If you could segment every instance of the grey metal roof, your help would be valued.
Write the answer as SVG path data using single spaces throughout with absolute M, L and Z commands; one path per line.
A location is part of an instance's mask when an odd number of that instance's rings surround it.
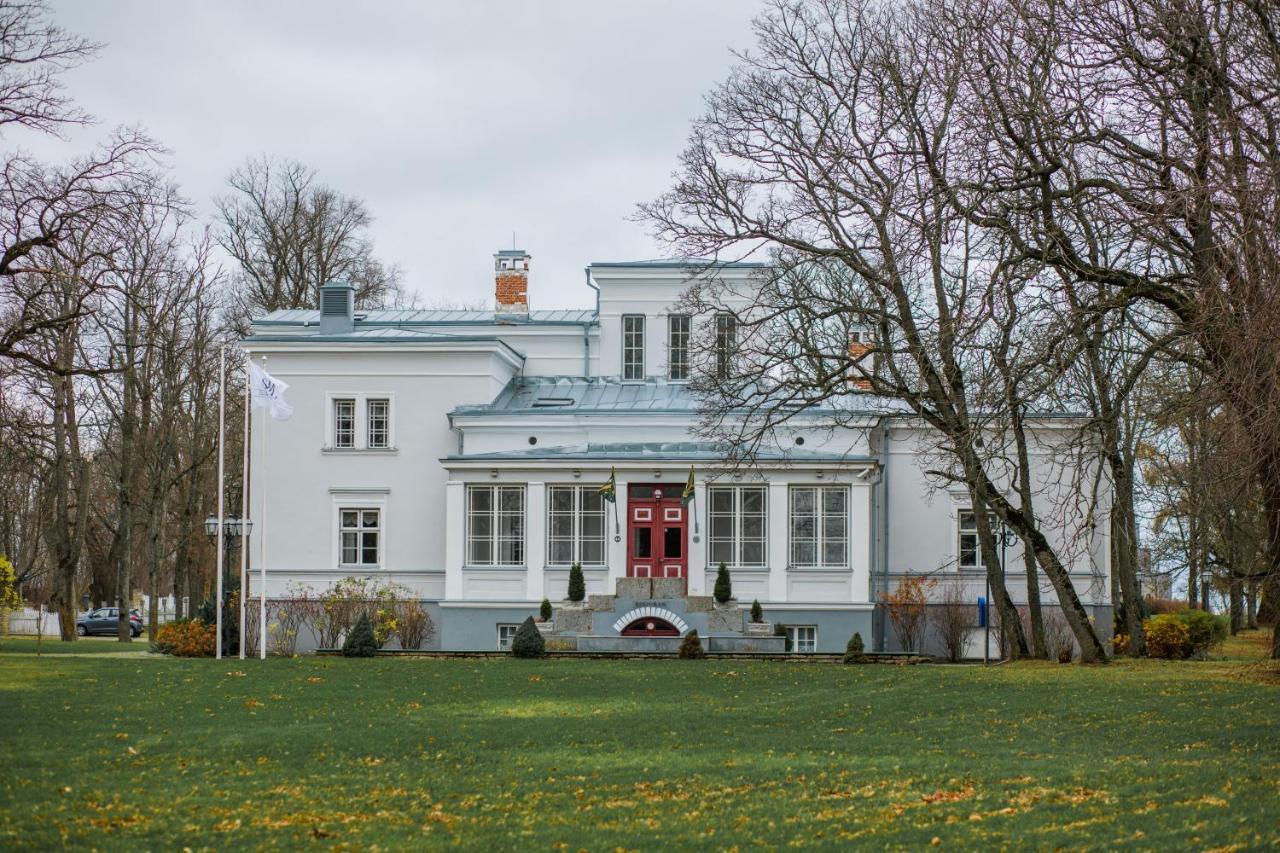
M 356 312 L 356 326 L 409 326 L 432 325 L 499 325 L 494 312 L 487 310 L 414 310 L 381 309 Z M 593 309 L 556 309 L 552 310 L 529 311 L 527 320 L 522 318 L 513 320 L 511 315 L 504 314 L 502 325 L 546 325 L 595 323 L 597 312 Z M 271 312 L 252 321 L 254 326 L 296 326 L 319 325 L 319 311 L 314 309 L 288 309 Z
M 751 261 L 719 261 L 715 259 L 699 258 L 683 258 L 671 259 L 662 259 L 641 260 L 629 261 L 595 261 L 589 265 L 593 267 L 652 268 L 695 268 L 710 267 L 728 269 L 756 269 L 766 267 L 767 263 Z
M 654 378 L 643 382 L 623 382 L 617 379 L 568 377 L 525 377 L 514 380 L 489 404 L 459 406 L 453 411 L 454 415 L 504 415 L 520 413 L 555 414 L 560 412 L 578 414 L 589 412 L 670 412 L 694 414 L 699 406 L 685 383 L 676 383 Z
M 444 461 L 564 461 L 577 460 L 630 461 L 639 460 L 690 461 L 727 461 L 729 447 L 723 444 L 702 442 L 642 442 L 638 443 L 595 443 L 447 456 Z M 752 455 L 757 461 L 792 462 L 859 463 L 876 461 L 871 457 L 822 451 L 763 449 Z

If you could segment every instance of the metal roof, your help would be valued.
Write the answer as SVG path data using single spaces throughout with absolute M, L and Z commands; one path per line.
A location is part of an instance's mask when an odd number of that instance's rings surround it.
M 530 311 L 527 320 L 522 317 L 503 313 L 501 323 L 495 317 L 495 312 L 488 310 L 447 310 L 441 309 L 419 310 L 381 309 L 364 311 L 357 310 L 355 324 L 357 328 L 364 326 L 480 325 L 545 325 L 568 324 L 577 325 L 596 322 L 597 317 L 595 309 L 563 309 Z M 316 309 L 285 309 L 271 312 L 252 321 L 253 326 L 297 326 L 318 325 L 320 314 Z
M 590 267 L 654 268 L 698 268 L 705 267 L 721 269 L 756 269 L 766 267 L 767 263 L 752 261 L 720 261 L 715 259 L 699 258 L 683 258 L 671 259 L 662 259 L 641 260 L 629 261 L 599 261 L 591 262 Z
M 675 383 L 660 379 L 651 379 L 641 382 L 624 382 L 616 379 L 568 377 L 524 377 L 511 381 L 492 403 L 460 406 L 454 410 L 453 415 L 504 415 L 522 413 L 541 414 L 599 412 L 671 412 L 690 414 L 697 412 L 698 404 L 685 383 Z
M 727 461 L 730 450 L 728 445 L 705 442 L 642 442 L 638 443 L 595 443 L 447 456 L 444 461 L 566 461 L 575 460 L 632 461 L 636 460 L 699 461 Z M 762 449 L 753 454 L 752 458 L 757 461 L 791 462 L 858 463 L 874 462 L 875 458 L 834 452 L 801 450 Z

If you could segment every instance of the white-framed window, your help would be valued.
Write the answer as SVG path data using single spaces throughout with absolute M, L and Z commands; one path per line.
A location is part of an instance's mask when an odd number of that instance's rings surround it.
M 605 565 L 606 520 L 605 501 L 596 486 L 576 486 L 561 485 L 547 487 L 547 565 L 566 566 L 576 563 L 592 566 Z
M 960 569 L 984 569 L 985 565 L 977 531 L 976 514 L 972 509 L 960 509 L 957 515 L 958 540 L 957 563 Z M 998 535 L 999 523 L 994 513 L 988 513 L 989 524 L 992 531 Z
M 645 317 L 641 315 L 623 315 L 622 320 L 623 339 L 622 344 L 623 380 L 643 380 L 645 376 L 644 356 L 645 340 Z
M 691 316 L 686 314 L 673 314 L 668 316 L 668 378 L 672 380 L 681 381 L 689 379 L 691 327 Z
M 849 504 L 848 488 L 844 486 L 793 486 L 790 490 L 790 533 L 791 565 L 804 567 L 843 568 L 848 566 L 848 526 Z
M 497 624 L 498 651 L 510 651 L 515 635 L 519 628 L 518 624 Z
M 354 448 L 356 435 L 356 402 L 354 398 L 341 397 L 332 399 L 333 435 L 333 447 L 338 448 Z
M 477 566 L 516 566 L 524 564 L 525 502 L 525 485 L 475 485 L 467 487 L 467 564 Z
M 786 628 L 789 651 L 796 653 L 816 653 L 816 626 L 794 626 L 788 625 Z
M 341 565 L 367 567 L 381 565 L 381 510 L 377 508 L 345 508 L 339 508 L 339 560 Z
M 709 516 L 708 547 L 709 565 L 716 566 L 721 562 L 733 567 L 762 567 L 766 565 L 766 488 L 762 486 L 713 486 L 708 489 Z
M 366 447 L 373 449 L 387 449 L 390 445 L 390 423 L 391 411 L 390 400 L 386 398 L 368 398 L 366 402 Z
M 731 374 L 733 357 L 737 346 L 737 328 L 735 315 L 725 312 L 720 312 L 715 315 L 715 368 L 717 378 L 724 379 Z

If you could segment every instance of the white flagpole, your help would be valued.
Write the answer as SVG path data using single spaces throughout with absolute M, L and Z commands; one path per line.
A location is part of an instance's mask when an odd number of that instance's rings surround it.
M 260 603 L 260 659 L 265 660 L 266 656 L 267 636 L 267 617 L 266 608 L 267 586 L 266 545 L 267 520 L 266 485 L 267 477 L 263 476 L 262 484 L 261 499 L 260 505 L 261 527 L 259 538 L 261 546 L 259 597 Z M 260 460 L 266 459 L 266 427 L 269 417 L 264 417 L 260 430 L 262 437 L 260 451 Z M 267 356 L 263 355 L 263 369 L 265 372 Z
M 244 660 L 246 656 L 245 646 L 246 632 L 246 598 L 248 594 L 248 555 L 249 455 L 251 399 L 251 383 L 249 369 L 249 353 L 246 351 L 245 372 L 245 390 L 242 475 L 241 491 L 242 495 L 241 519 L 240 554 L 239 634 L 239 659 Z
M 223 655 L 222 628 L 224 541 L 224 449 L 225 427 L 225 344 L 220 349 L 219 372 L 219 423 L 218 446 L 218 522 L 216 538 L 216 605 L 215 609 L 216 643 L 216 658 L 221 659 Z

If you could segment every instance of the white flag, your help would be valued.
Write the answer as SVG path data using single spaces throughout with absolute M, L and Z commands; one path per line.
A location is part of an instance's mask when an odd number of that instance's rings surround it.
M 285 383 L 272 377 L 256 363 L 250 360 L 249 367 L 253 406 L 267 408 L 271 417 L 277 420 L 288 420 L 293 412 L 293 408 L 282 396 L 289 386 Z

